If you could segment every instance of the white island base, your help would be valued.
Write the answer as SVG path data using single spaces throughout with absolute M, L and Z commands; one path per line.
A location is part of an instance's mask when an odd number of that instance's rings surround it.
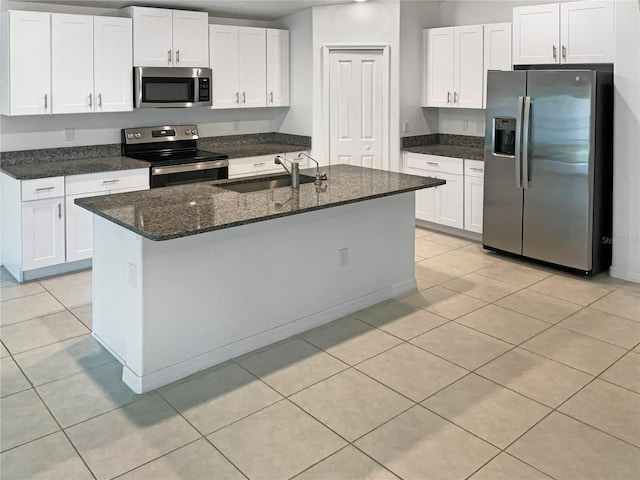
M 163 241 L 152 241 L 99 216 L 95 216 L 93 275 L 93 336 L 124 365 L 123 380 L 135 393 L 144 393 L 204 369 L 415 289 L 414 258 L 414 192 L 409 192 Z M 348 249 L 348 264 L 341 267 L 341 254 L 340 249 Z

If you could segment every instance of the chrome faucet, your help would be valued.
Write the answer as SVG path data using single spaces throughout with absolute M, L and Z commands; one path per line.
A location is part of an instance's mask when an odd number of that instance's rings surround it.
M 287 172 L 291 178 L 291 188 L 299 189 L 300 182 L 299 165 L 299 161 L 293 161 L 288 159 L 283 155 L 277 155 L 274 160 L 274 163 L 282 166 Z M 290 169 L 286 167 L 285 161 L 291 165 Z
M 318 161 L 303 152 L 299 152 L 297 159 L 301 159 L 303 155 L 304 156 L 316 163 L 316 173 L 314 183 L 317 187 L 321 185 L 323 180 L 327 180 L 327 176 L 326 173 L 320 173 L 319 165 Z

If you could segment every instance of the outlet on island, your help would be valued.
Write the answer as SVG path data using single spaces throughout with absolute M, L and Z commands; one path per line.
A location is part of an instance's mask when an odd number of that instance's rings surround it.
M 343 249 L 339 249 L 339 261 L 340 267 L 344 267 L 348 265 L 349 261 L 349 253 L 348 248 L 341 248 Z

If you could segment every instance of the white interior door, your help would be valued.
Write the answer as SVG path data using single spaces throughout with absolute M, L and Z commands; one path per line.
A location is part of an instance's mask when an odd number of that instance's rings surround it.
M 344 50 L 346 51 L 331 51 L 329 66 L 329 127 L 330 137 L 329 154 L 330 164 L 338 164 L 342 163 L 373 168 L 383 168 L 383 144 L 382 140 L 383 130 L 383 50 Z

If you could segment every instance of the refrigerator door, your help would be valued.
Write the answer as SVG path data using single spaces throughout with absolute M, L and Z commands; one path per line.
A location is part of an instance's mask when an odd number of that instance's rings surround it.
M 529 143 L 522 146 L 527 155 L 523 155 L 523 177 L 528 179 L 524 192 L 523 233 L 523 255 L 529 257 L 585 271 L 592 270 L 591 246 L 595 115 L 595 95 L 596 73 L 592 71 L 573 70 L 569 71 L 528 71 L 527 95 L 530 99 L 530 113 L 523 126 L 529 123 Z
M 522 222 L 523 190 L 521 186 L 521 158 L 520 153 L 521 123 L 518 119 L 522 111 L 522 103 L 518 100 L 526 95 L 526 71 L 489 71 L 487 78 L 487 98 L 485 146 L 484 163 L 485 163 L 482 242 L 484 246 L 518 254 L 522 254 Z

